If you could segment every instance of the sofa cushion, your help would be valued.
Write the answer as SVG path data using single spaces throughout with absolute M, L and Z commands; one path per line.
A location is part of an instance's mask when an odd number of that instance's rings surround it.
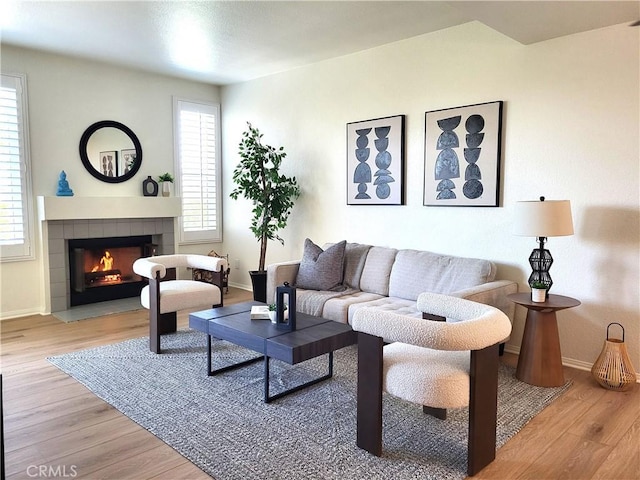
M 415 317 L 422 318 L 422 312 L 417 309 L 416 301 L 409 300 L 395 297 L 383 297 L 369 301 L 349 304 L 348 315 L 348 323 L 351 324 L 351 321 L 356 311 L 364 307 L 375 307 L 381 310 L 392 312 L 397 314 Z
M 298 288 L 296 291 L 296 311 L 309 315 L 326 318 L 333 320 L 341 321 L 335 318 L 325 317 L 324 312 L 326 304 L 335 298 L 340 299 L 345 295 L 349 295 L 357 291 L 352 289 L 337 292 L 333 291 L 307 290 Z
M 419 293 L 426 292 L 449 294 L 464 289 L 489 282 L 494 279 L 496 271 L 494 264 L 486 260 L 443 255 L 425 251 L 407 250 L 398 251 L 389 280 L 389 296 L 403 298 L 411 300 L 417 300 Z
M 209 307 L 221 303 L 221 289 L 213 284 L 199 281 L 185 280 L 170 280 L 160 282 L 160 313 L 163 314 L 191 308 L 202 307 Z M 149 284 L 142 289 L 140 298 L 142 306 L 147 309 L 150 309 L 150 301 Z
M 357 243 L 347 243 L 345 249 L 344 272 L 343 282 L 345 286 L 356 289 L 360 289 L 360 281 L 368 252 L 371 246 Z
M 360 281 L 360 289 L 365 292 L 373 293 L 385 296 L 389 295 L 389 278 L 398 250 L 392 248 L 372 246 L 368 252 Z
M 387 298 L 380 295 L 360 291 L 353 289 L 343 293 L 342 295 L 326 299 L 320 316 L 327 319 L 333 320 L 338 322 L 347 323 L 349 317 L 348 313 L 351 305 L 364 302 L 370 302 L 382 298 Z
M 323 290 L 328 291 L 342 288 L 344 261 L 344 254 L 346 245 L 346 241 L 339 242 L 325 250 L 320 247 L 307 238 L 305 241 L 303 254 L 298 271 L 295 283 L 296 288 L 312 290 Z

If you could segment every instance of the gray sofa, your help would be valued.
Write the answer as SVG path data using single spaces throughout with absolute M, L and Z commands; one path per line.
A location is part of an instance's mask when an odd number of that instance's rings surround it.
M 513 323 L 515 304 L 506 298 L 508 294 L 517 292 L 517 283 L 505 280 L 495 280 L 497 266 L 488 260 L 450 256 L 424 251 L 373 246 L 347 242 L 344 250 L 342 280 L 341 284 L 330 290 L 317 290 L 297 288 L 297 311 L 349 324 L 356 310 L 363 307 L 374 307 L 409 316 L 421 317 L 423 313 L 417 309 L 416 301 L 420 293 L 429 292 L 450 295 L 494 306 L 503 311 Z M 267 300 L 274 303 L 276 287 L 287 282 L 295 287 L 301 261 L 290 261 L 268 265 L 267 270 Z M 333 244 L 326 244 L 323 249 L 329 249 Z

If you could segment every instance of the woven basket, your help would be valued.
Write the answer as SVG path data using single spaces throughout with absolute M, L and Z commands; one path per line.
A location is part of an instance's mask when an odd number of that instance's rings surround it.
M 624 340 L 624 328 L 620 323 L 613 322 L 608 325 L 607 330 L 607 337 L 602 351 L 591 369 L 591 373 L 600 385 L 605 388 L 616 391 L 624 391 L 633 386 L 636 381 L 636 374 L 628 354 Z M 618 325 L 622 330 L 622 340 L 609 338 L 609 328 L 613 325 Z

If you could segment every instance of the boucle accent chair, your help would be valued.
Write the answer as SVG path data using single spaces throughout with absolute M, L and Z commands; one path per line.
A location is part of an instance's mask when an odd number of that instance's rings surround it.
M 423 412 L 445 420 L 447 408 L 469 407 L 468 474 L 474 475 L 495 459 L 496 440 L 499 343 L 511 333 L 511 322 L 505 314 L 495 307 L 447 295 L 424 293 L 417 298 L 418 308 L 431 314 L 424 319 L 394 313 L 371 307 L 362 308 L 355 312 L 352 322 L 353 329 L 358 332 L 357 442 L 358 446 L 377 456 L 382 455 L 382 391 L 423 406 Z
M 188 254 L 176 254 L 141 258 L 135 261 L 133 267 L 134 272 L 148 279 L 149 284 L 141 290 L 141 303 L 143 307 L 149 310 L 150 334 L 150 350 L 156 353 L 161 353 L 160 338 L 162 334 L 175 332 L 177 328 L 177 311 L 185 309 L 203 307 L 214 307 L 223 305 L 223 297 L 222 293 L 224 272 L 227 268 L 226 259 L 202 255 Z M 191 268 L 211 271 L 213 284 L 202 281 L 177 279 L 176 268 Z

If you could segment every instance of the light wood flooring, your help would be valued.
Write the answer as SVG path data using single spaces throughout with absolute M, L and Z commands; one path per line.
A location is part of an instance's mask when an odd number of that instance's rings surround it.
M 109 479 L 200 479 L 209 477 L 174 450 L 91 393 L 87 389 L 46 361 L 45 357 L 148 335 L 147 311 L 139 310 L 69 323 L 65 323 L 50 316 L 33 316 L 0 322 L 2 371 L 4 384 L 5 453 L 7 479 L 48 478 Z M 640 388 L 636 385 L 632 391 L 620 393 L 600 388 L 587 372 L 565 368 L 565 377 L 573 381 L 571 388 L 540 414 L 498 451 L 496 460 L 473 478 L 480 479 L 607 479 L 624 480 L 640 479 Z M 232 288 L 225 298 L 226 305 L 249 299 L 251 293 Z M 188 326 L 188 312 L 179 314 L 179 329 Z M 506 353 L 501 360 L 514 365 L 518 358 Z

